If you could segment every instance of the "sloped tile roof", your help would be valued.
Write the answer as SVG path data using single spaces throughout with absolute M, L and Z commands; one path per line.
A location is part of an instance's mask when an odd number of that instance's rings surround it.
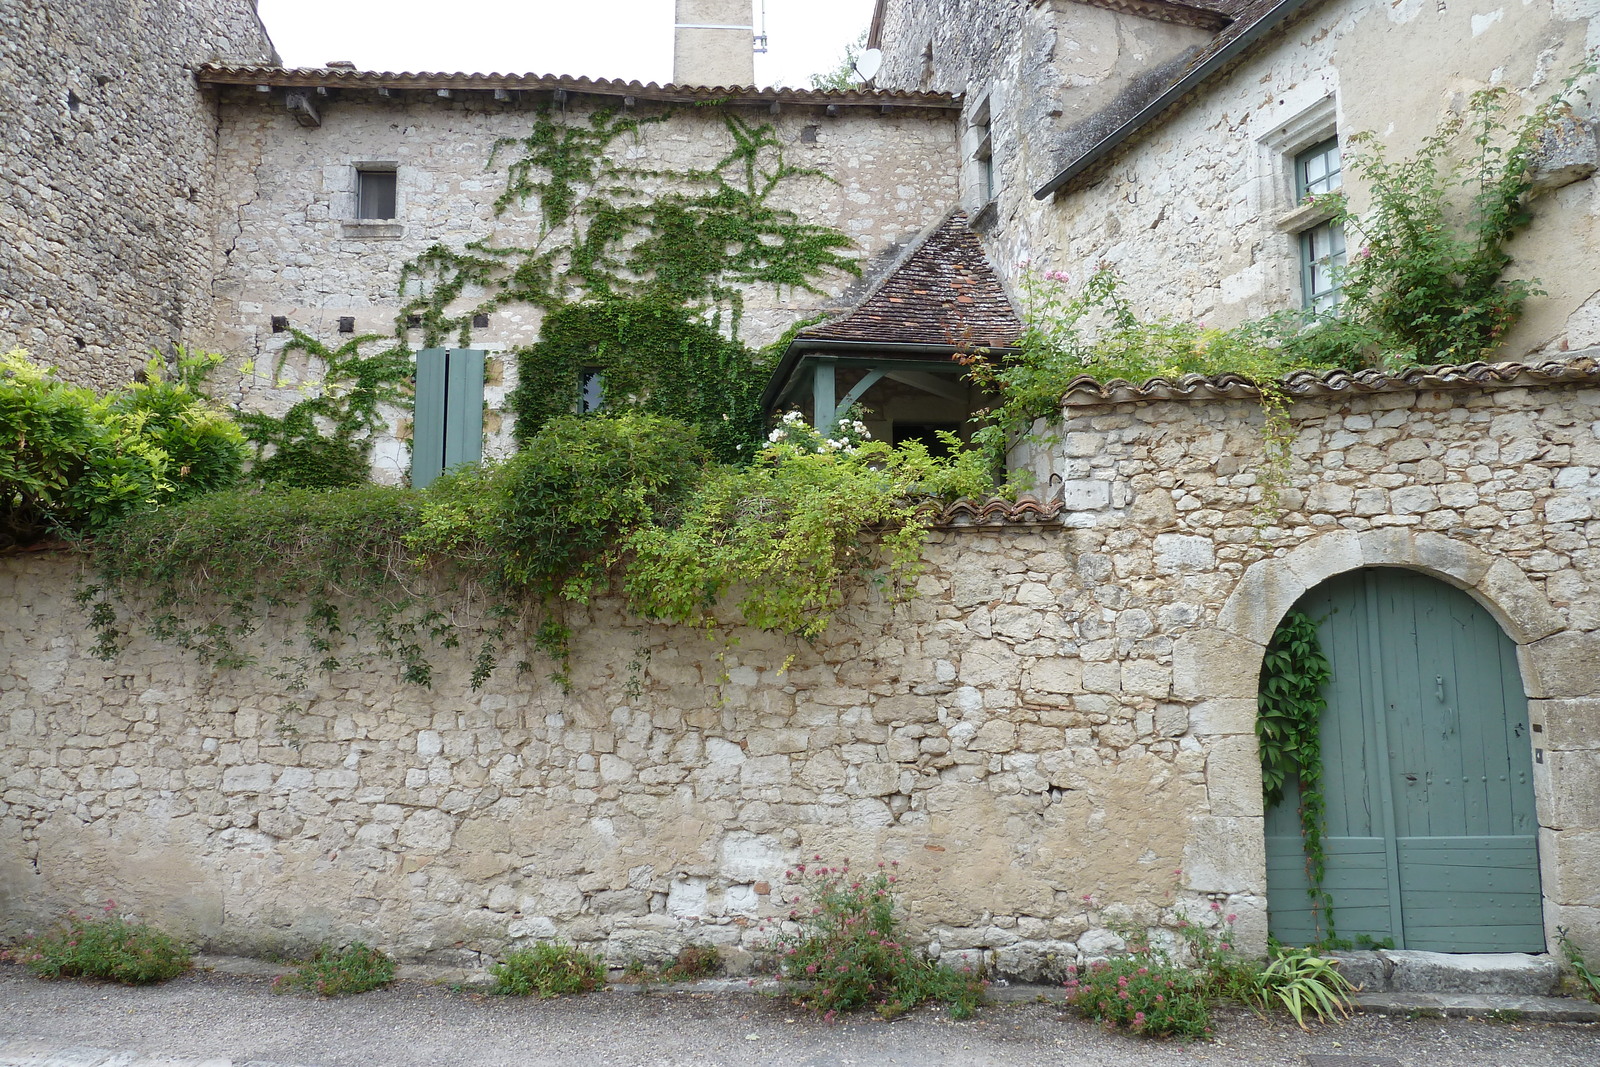
M 1600 383 L 1600 350 L 1590 349 L 1563 358 L 1532 362 L 1475 362 L 1457 365 L 1418 366 L 1391 372 L 1373 369 L 1361 370 L 1295 371 L 1281 379 L 1286 394 L 1294 399 L 1349 396 L 1410 391 L 1455 390 Z M 1155 377 L 1137 384 L 1123 379 L 1100 381 L 1086 374 L 1069 381 L 1062 401 L 1067 407 L 1163 400 L 1196 401 L 1260 397 L 1260 388 L 1254 381 L 1242 375 L 1227 373 L 1213 376 L 1187 375 L 1177 378 Z
M 988 262 L 977 236 L 967 228 L 965 214 L 956 211 L 922 241 L 856 309 L 833 321 L 802 329 L 798 336 L 807 340 L 855 341 L 927 345 L 1006 347 L 1014 345 L 1023 328 L 998 278 Z
M 342 68 L 290 68 L 260 65 L 231 65 L 210 63 L 198 67 L 194 76 L 203 85 L 265 86 L 291 88 L 492 91 L 498 89 L 517 91 L 560 91 L 684 103 L 731 102 L 890 107 L 910 107 L 959 110 L 962 98 L 948 93 L 873 89 L 821 90 L 732 86 L 704 87 L 559 75 L 445 72 L 379 72 Z

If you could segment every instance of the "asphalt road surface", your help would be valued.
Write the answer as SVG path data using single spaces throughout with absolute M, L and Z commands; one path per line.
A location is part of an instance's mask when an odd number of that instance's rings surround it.
M 1186 1043 L 1132 1039 L 1063 1013 L 1059 1000 L 988 1006 L 970 1021 L 956 1022 L 931 1007 L 889 1024 L 870 1017 L 829 1025 L 776 998 L 745 992 L 606 993 L 547 1001 L 489 996 L 416 981 L 341 1000 L 273 993 L 267 978 L 195 972 L 158 987 L 132 988 L 89 982 L 40 982 L 15 965 L 0 965 L 0 1067 L 241 1067 L 246 1064 L 310 1067 L 426 1067 L 444 1065 L 596 1067 L 646 1065 L 837 1067 L 844 1065 L 1016 1065 L 1022 1067 L 1170 1067 L 1274 1064 L 1286 1067 L 1600 1067 L 1600 1025 L 1364 1016 L 1304 1033 L 1282 1018 L 1264 1021 L 1242 1010 L 1220 1012 L 1215 1041 Z

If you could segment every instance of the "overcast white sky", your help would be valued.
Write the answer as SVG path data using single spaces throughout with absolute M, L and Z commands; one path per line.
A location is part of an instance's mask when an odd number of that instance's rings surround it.
M 320 66 L 331 60 L 351 60 L 361 69 L 395 71 L 451 71 L 556 74 L 666 82 L 670 80 L 675 0 L 293 0 L 259 0 L 259 12 L 287 66 Z M 871 18 L 872 0 L 752 0 L 758 27 L 764 6 L 770 52 L 755 57 L 758 84 L 808 86 L 810 74 L 833 69 Z

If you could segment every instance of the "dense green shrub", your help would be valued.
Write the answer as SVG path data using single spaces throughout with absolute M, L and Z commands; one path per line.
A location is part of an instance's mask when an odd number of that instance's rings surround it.
M 301 963 L 292 974 L 278 977 L 273 984 L 274 991 L 303 990 L 325 996 L 336 996 L 362 993 L 385 986 L 394 980 L 396 969 L 395 961 L 385 953 L 358 941 L 338 950 L 326 945 L 318 947 L 310 958 Z
M 967 1018 L 982 1002 L 985 983 L 979 975 L 927 960 L 905 944 L 895 891 L 896 874 L 883 864 L 867 875 L 853 874 L 847 864 L 836 867 L 801 865 L 787 874 L 797 890 L 787 930 L 776 939 L 781 975 L 800 984 L 796 1002 L 832 1021 L 840 1013 L 870 1006 L 887 1019 L 897 1016 L 928 1000 L 944 1002 L 953 1018 Z
M 230 414 L 206 395 L 206 381 L 225 359 L 219 354 L 178 351 L 174 371 L 168 374 L 162 360 L 151 359 L 140 379 L 106 397 L 107 410 L 128 420 L 165 455 L 171 491 L 158 502 L 169 503 L 230 487 L 239 482 L 247 452 L 242 432 Z
M 33 542 L 51 534 L 94 534 L 131 512 L 234 483 L 244 456 L 239 428 L 199 392 L 199 383 L 221 357 L 180 355 L 178 376 L 167 379 L 158 360 L 150 364 L 144 381 L 100 398 L 90 389 L 70 385 L 17 350 L 0 357 L 0 547 Z
M 745 622 L 812 638 L 825 629 L 845 597 L 845 577 L 882 563 L 884 584 L 899 587 L 916 574 L 931 515 L 929 501 L 982 495 L 994 487 L 984 456 L 949 438 L 950 456 L 933 457 L 920 441 L 894 446 L 864 439 L 864 430 L 838 431 L 831 441 L 793 416 L 785 419 L 751 466 L 713 468 L 684 503 L 676 522 L 640 528 L 629 541 L 632 558 L 623 578 L 633 607 L 648 616 L 678 621 L 705 621 L 712 606 L 734 591 Z
M 537 995 L 542 998 L 591 992 L 602 987 L 605 981 L 605 966 L 600 959 L 575 947 L 557 942 L 540 942 L 531 949 L 508 953 L 502 962 L 491 965 L 490 972 L 495 981 L 491 992 L 508 995 Z
M 512 459 L 448 475 L 430 488 L 422 524 L 411 543 L 421 551 L 467 555 L 491 565 L 506 588 L 549 598 L 584 601 L 605 583 L 631 532 L 665 517 L 701 475 L 706 458 L 693 429 L 684 423 L 648 414 L 625 412 L 612 416 L 555 418 Z
M 546 426 L 578 409 L 583 372 L 598 371 L 602 385 L 602 411 L 640 411 L 692 424 L 708 453 L 724 463 L 747 462 L 761 429 L 760 393 L 771 371 L 761 355 L 722 333 L 718 323 L 691 309 L 658 297 L 651 299 L 612 298 L 560 305 L 545 315 L 539 342 L 518 352 L 518 386 L 508 398 L 520 442 L 531 442 Z
M 100 916 L 87 917 L 71 913 L 58 929 L 0 954 L 0 958 L 12 959 L 42 978 L 97 978 L 133 985 L 153 984 L 179 975 L 190 966 L 190 951 L 181 941 L 146 924 L 130 922 L 117 912 L 114 901 L 108 901 Z

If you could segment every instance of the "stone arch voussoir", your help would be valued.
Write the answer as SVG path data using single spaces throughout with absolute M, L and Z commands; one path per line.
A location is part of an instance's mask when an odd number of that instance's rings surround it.
M 1334 576 L 1362 567 L 1387 566 L 1406 568 L 1434 576 L 1469 593 L 1486 608 L 1517 645 L 1528 646 L 1563 632 L 1566 621 L 1513 561 L 1492 556 L 1476 546 L 1433 533 L 1400 528 L 1385 528 L 1361 532 L 1336 531 L 1314 537 L 1279 557 L 1259 561 L 1247 569 L 1219 612 L 1218 629 L 1263 647 L 1284 615 L 1307 590 Z

